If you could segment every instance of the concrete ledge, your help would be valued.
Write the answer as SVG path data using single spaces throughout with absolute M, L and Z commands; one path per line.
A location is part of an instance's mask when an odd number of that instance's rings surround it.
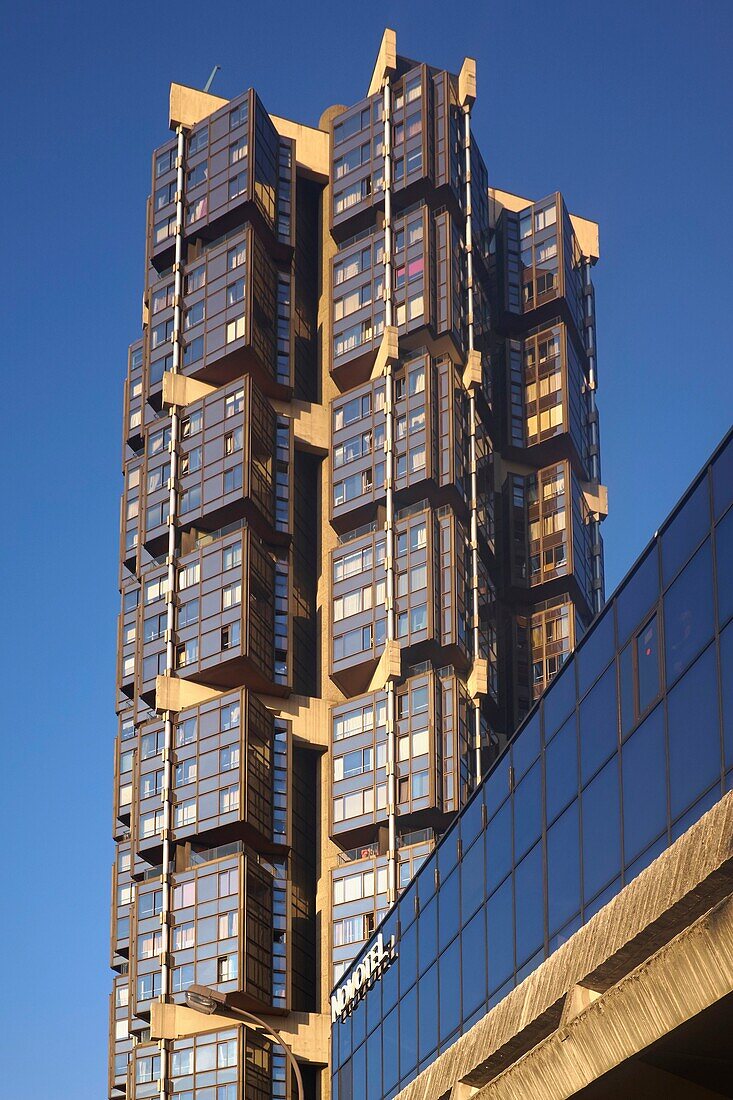
M 180 125 L 185 129 L 189 129 L 227 104 L 228 100 L 191 87 L 171 82 L 170 88 L 169 107 L 169 123 L 171 130 Z
M 381 341 L 370 376 L 372 380 L 381 377 L 384 373 L 388 362 L 395 363 L 399 360 L 398 329 L 394 326 L 388 326 L 384 329 Z
M 545 1100 L 565 1100 L 733 991 L 733 894 L 722 901 L 617 984 L 596 999 L 565 1026 L 545 1040 L 476 1094 L 477 1100 L 516 1100 L 539 1095 Z
M 164 405 L 184 407 L 196 401 L 204 398 L 215 391 L 217 387 L 202 382 L 181 374 L 165 370 L 162 381 L 162 397 Z
M 695 824 L 539 967 L 398 1094 L 400 1100 L 444 1100 L 458 1081 L 482 1088 L 556 1030 L 560 1025 L 567 994 L 578 984 L 602 994 L 733 891 L 733 792 L 729 792 Z M 545 1096 L 542 1089 L 521 1094 Z
M 388 640 L 367 688 L 367 692 L 379 691 L 384 689 L 388 681 L 399 679 L 401 675 L 401 650 L 399 644 L 396 640 Z
M 219 689 L 172 676 L 158 675 L 156 679 L 156 694 L 155 709 L 159 712 L 171 711 L 179 712 L 190 707 L 196 706 L 222 696 L 225 692 Z
M 302 1013 L 292 1012 L 286 1017 L 262 1015 L 263 1022 L 280 1033 L 298 1059 L 303 1061 L 321 1065 L 327 1065 L 330 1043 L 330 1016 L 326 1013 Z M 161 1003 L 155 1000 L 151 1006 L 151 1039 L 173 1040 L 246 1025 L 235 1014 L 217 1013 L 206 1015 L 182 1005 Z
M 299 449 L 323 456 L 327 455 L 330 449 L 330 415 L 328 406 L 298 400 L 284 401 L 273 399 L 271 403 L 278 414 L 289 417 L 293 423 L 294 440 Z

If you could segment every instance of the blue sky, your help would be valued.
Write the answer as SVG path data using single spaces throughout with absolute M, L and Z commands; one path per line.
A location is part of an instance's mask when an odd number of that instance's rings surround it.
M 364 93 L 384 25 L 396 28 L 400 52 L 457 71 L 465 53 L 477 58 L 479 98 L 473 123 L 494 185 L 536 198 L 560 188 L 571 210 L 600 221 L 602 260 L 596 271 L 602 453 L 612 512 L 604 528 L 608 590 L 615 585 L 731 422 L 733 386 L 727 331 L 731 245 L 731 149 L 733 6 L 728 0 L 665 0 L 464 2 L 460 10 L 437 0 L 389 4 L 279 3 L 144 4 L 38 3 L 13 4 L 6 17 L 0 59 L 4 112 L 4 259 L 5 495 L 3 667 L 6 681 L 5 732 L 0 769 L 5 844 L 0 977 L 9 993 L 0 1001 L 6 1095 L 34 1097 L 52 1091 L 96 1100 L 106 1089 L 110 826 L 122 382 L 127 344 L 139 335 L 145 201 L 151 148 L 166 139 L 168 81 L 202 86 L 215 62 L 222 66 L 213 90 L 228 97 L 253 84 L 270 111 L 314 124 L 326 105 L 353 102 Z

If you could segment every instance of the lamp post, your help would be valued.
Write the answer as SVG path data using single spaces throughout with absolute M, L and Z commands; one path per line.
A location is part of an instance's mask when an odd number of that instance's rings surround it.
M 262 1032 L 268 1038 L 283 1050 L 287 1061 L 296 1079 L 298 1091 L 298 1100 L 305 1100 L 304 1086 L 299 1066 L 290 1048 L 278 1031 L 254 1014 L 229 1003 L 225 994 L 205 986 L 193 985 L 186 991 L 186 1005 L 197 1012 L 210 1015 L 218 1011 L 223 1015 L 228 1015 L 241 1019 L 243 1023 Z

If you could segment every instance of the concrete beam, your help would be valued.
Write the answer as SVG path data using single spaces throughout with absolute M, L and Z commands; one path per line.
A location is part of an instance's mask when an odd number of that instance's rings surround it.
M 733 792 L 728 792 L 721 800 L 530 975 L 397 1095 L 399 1100 L 444 1100 L 458 1080 L 482 1087 L 558 1029 L 568 993 L 578 984 L 602 994 L 733 891 Z
M 522 1100 L 529 1096 L 540 1096 L 545 1100 L 565 1100 L 733 991 L 733 899 L 730 895 L 584 1009 L 562 1029 L 546 1039 L 477 1093 L 476 1100 Z
M 396 640 L 387 640 L 384 649 L 368 686 L 367 692 L 381 691 L 385 688 L 389 680 L 398 680 L 401 676 L 401 650 L 399 644 Z
M 222 696 L 224 692 L 219 689 L 174 676 L 157 675 L 156 680 L 156 696 L 155 709 L 161 713 L 166 711 L 179 712 L 190 707 L 196 706 Z
M 386 77 L 396 71 L 397 63 L 396 31 L 386 28 L 383 35 L 367 93 L 367 97 L 376 94 L 382 88 Z
M 270 115 L 271 120 L 277 131 L 281 136 L 294 139 L 296 150 L 296 164 L 304 173 L 321 181 L 328 181 L 330 166 L 329 135 L 326 131 L 300 124 L 278 116 Z
M 330 451 L 330 414 L 328 406 L 298 400 L 288 401 L 273 399 L 271 403 L 279 414 L 290 418 L 293 422 L 294 442 L 299 449 L 325 457 Z
M 179 373 L 165 371 L 163 375 L 162 396 L 164 405 L 184 407 L 213 393 L 218 388 Z

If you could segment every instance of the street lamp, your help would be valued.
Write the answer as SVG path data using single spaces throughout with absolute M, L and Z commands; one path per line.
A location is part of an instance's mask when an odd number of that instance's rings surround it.
M 240 1019 L 247 1025 L 258 1030 L 283 1050 L 287 1061 L 295 1076 L 298 1090 L 298 1100 L 305 1100 L 304 1088 L 300 1068 L 290 1048 L 278 1031 L 254 1014 L 229 1003 L 226 994 L 205 986 L 193 985 L 186 990 L 186 1003 L 189 1008 L 204 1014 L 211 1015 L 217 1012 L 223 1015 L 230 1015 Z

